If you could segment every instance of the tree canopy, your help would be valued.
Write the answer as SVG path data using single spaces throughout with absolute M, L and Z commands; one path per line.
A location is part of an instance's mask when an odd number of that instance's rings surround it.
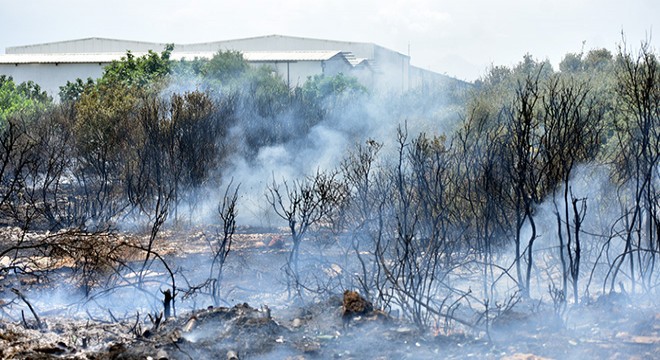
M 0 120 L 18 112 L 32 112 L 43 109 L 48 105 L 52 103 L 52 98 L 36 84 L 30 81 L 17 84 L 13 81 L 13 78 L 4 75 L 0 75 Z

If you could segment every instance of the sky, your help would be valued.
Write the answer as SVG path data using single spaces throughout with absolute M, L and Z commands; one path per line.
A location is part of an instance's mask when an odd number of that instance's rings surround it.
M 171 43 L 195 43 L 275 34 L 348 41 L 371 42 L 411 56 L 411 64 L 472 82 L 485 74 L 491 65 L 515 65 L 528 53 L 541 60 L 548 58 L 555 67 L 566 53 L 605 47 L 614 52 L 624 33 L 628 49 L 638 49 L 641 41 L 648 39 L 655 50 L 660 47 L 660 6 L 659 0 L 498 0 L 377 0 L 281 0 L 277 1 L 257 0 L 228 1 L 198 0 L 179 1 L 169 0 L 117 0 L 100 2 L 88 0 L 0 0 L 0 54 L 6 47 L 93 37 L 99 37 Z

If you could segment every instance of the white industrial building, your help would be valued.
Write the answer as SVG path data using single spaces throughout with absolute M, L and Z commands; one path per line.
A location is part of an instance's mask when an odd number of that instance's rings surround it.
M 367 87 L 381 90 L 401 92 L 426 84 L 446 81 L 448 77 L 410 65 L 410 57 L 372 43 L 350 42 L 272 35 L 268 36 L 232 40 L 191 44 L 175 44 L 171 58 L 175 60 L 201 58 L 210 58 L 220 50 L 231 50 L 240 51 L 248 62 L 256 66 L 269 65 L 291 87 L 302 85 L 311 75 L 335 75 L 339 73 L 355 76 Z M 119 60 L 129 50 L 138 57 L 150 50 L 160 52 L 167 44 L 99 38 L 83 39 L 32 45 L 9 47 L 0 58 L 0 74 L 11 76 L 16 82 L 33 81 L 55 97 L 59 92 L 59 87 L 78 78 L 100 78 L 104 67 L 114 60 Z

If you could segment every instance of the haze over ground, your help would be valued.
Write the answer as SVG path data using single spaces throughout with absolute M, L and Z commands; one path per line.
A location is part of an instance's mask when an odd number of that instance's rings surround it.
M 406 54 L 410 51 L 412 64 L 472 82 L 483 74 L 490 65 L 512 65 L 520 61 L 526 52 L 540 59 L 548 58 L 555 67 L 566 52 L 580 52 L 583 46 L 585 50 L 604 47 L 613 50 L 621 40 L 621 31 L 625 32 L 629 46 L 637 48 L 641 40 L 649 39 L 656 50 L 660 45 L 659 36 L 653 36 L 659 22 L 660 2 L 653 0 L 635 0 L 624 2 L 613 0 L 567 0 L 545 1 L 534 0 L 470 1 L 396 0 L 378 1 L 320 0 L 311 2 L 299 0 L 268 1 L 264 0 L 230 1 L 193 0 L 184 2 L 171 0 L 147 1 L 116 0 L 111 2 L 101 2 L 81 0 L 28 0 L 22 1 L 0 0 L 0 54 L 6 47 L 92 37 L 100 37 L 159 42 L 194 43 L 274 34 L 351 41 L 372 42 Z

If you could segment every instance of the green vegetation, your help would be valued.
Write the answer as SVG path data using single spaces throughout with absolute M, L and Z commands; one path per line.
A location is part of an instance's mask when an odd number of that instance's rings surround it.
M 240 79 L 250 70 L 250 66 L 244 59 L 241 53 L 236 51 L 219 51 L 213 58 L 203 64 L 199 70 L 199 75 L 212 81 L 217 81 L 222 84 L 227 85 Z
M 0 75 L 0 120 L 6 119 L 7 117 L 15 114 L 21 112 L 33 113 L 37 111 L 45 109 L 52 101 L 45 91 L 42 91 L 40 87 L 32 82 L 23 83 L 16 85 L 12 78 L 4 75 Z
M 298 89 L 297 98 L 306 117 L 315 117 L 322 118 L 335 111 L 339 112 L 343 111 L 342 107 L 346 106 L 357 97 L 367 94 L 367 89 L 358 82 L 356 78 L 339 74 L 335 76 L 329 77 L 320 75 L 316 75 L 308 79 L 302 87 Z

